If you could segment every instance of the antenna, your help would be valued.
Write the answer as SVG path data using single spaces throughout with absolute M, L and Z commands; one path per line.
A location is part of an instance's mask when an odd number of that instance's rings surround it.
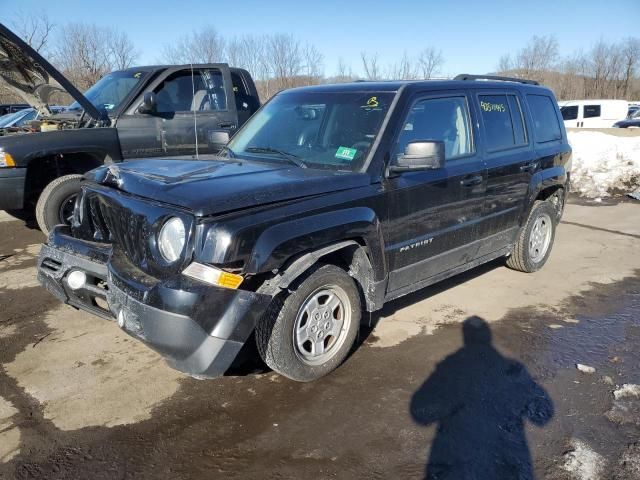
M 191 72 L 192 88 L 192 107 L 194 107 L 193 111 L 194 125 L 195 146 L 196 152 L 196 159 L 199 160 L 199 149 L 198 140 L 197 121 L 197 117 L 195 107 L 193 104 L 193 100 L 195 100 L 195 91 L 194 72 L 193 65 L 194 64 L 190 63 Z

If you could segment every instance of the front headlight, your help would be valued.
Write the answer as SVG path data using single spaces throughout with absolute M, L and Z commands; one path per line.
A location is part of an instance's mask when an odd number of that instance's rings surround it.
M 15 167 L 15 162 L 10 154 L 6 152 L 0 151 L 0 167 Z
M 158 248 L 163 258 L 169 263 L 173 263 L 180 258 L 185 244 L 185 227 L 183 221 L 177 217 L 172 217 L 166 221 L 162 227 L 158 236 Z

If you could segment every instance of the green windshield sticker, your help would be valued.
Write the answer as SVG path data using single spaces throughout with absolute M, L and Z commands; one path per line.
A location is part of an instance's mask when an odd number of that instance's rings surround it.
M 357 150 L 356 149 L 340 146 L 337 150 L 335 156 L 336 158 L 344 160 L 353 160 L 357 152 Z

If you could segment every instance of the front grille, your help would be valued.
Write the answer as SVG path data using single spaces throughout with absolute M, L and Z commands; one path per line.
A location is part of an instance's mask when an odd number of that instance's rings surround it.
M 139 266 L 145 264 L 147 259 L 147 251 L 146 240 L 148 236 L 147 222 L 144 216 L 131 211 L 96 195 L 88 198 L 88 208 L 94 240 L 112 243 L 118 246 L 133 263 Z

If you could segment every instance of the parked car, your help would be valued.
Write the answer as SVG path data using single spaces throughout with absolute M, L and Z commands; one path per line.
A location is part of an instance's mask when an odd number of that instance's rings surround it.
M 18 132 L 28 133 L 40 127 L 38 124 L 32 124 L 33 121 L 37 122 L 43 118 L 34 108 L 27 108 L 0 117 L 0 136 Z M 64 109 L 64 107 L 56 106 L 51 106 L 50 109 L 54 114 L 61 113 Z
M 619 128 L 640 128 L 640 110 L 639 110 L 632 114 L 630 118 L 616 122 L 612 127 Z
M 0 116 L 3 116 L 12 113 L 14 113 L 21 110 L 29 108 L 31 106 L 28 104 L 0 104 Z
M 540 269 L 548 259 L 569 186 L 571 150 L 553 93 L 535 82 L 517 79 L 463 75 L 452 81 L 355 83 L 297 88 L 279 93 L 255 114 L 224 148 L 223 155 L 199 161 L 146 160 L 101 167 L 86 174 L 71 226 L 55 226 L 38 257 L 38 280 L 59 300 L 102 317 L 116 320 L 122 329 L 161 353 L 174 368 L 198 377 L 212 377 L 224 373 L 253 332 L 262 359 L 275 371 L 297 381 L 312 381 L 339 367 L 351 350 L 365 311 L 376 311 L 389 301 L 492 260 L 506 257 L 507 266 L 527 273 Z
M 28 101 L 43 117 L 44 128 L 28 135 L 6 135 L 0 138 L 0 210 L 35 208 L 38 225 L 46 233 L 54 224 L 69 222 L 82 174 L 100 165 L 116 163 L 132 158 L 206 154 L 218 151 L 224 145 L 216 143 L 220 130 L 231 134 L 259 108 L 258 96 L 253 80 L 246 70 L 230 67 L 226 64 L 186 65 L 171 65 L 136 67 L 110 73 L 100 80 L 83 95 L 46 60 L 4 26 L 0 25 L 0 61 L 3 65 L 0 82 Z M 50 95 L 59 89 L 68 92 L 75 100 L 64 113 L 54 114 L 49 107 Z
M 615 122 L 626 118 L 628 110 L 628 102 L 623 100 L 575 100 L 563 102 L 561 109 L 560 108 L 564 122 L 566 128 L 611 128 Z
M 640 111 L 640 105 L 630 104 L 629 105 L 629 106 L 627 114 L 627 119 L 630 119 L 634 117 L 634 115 Z

